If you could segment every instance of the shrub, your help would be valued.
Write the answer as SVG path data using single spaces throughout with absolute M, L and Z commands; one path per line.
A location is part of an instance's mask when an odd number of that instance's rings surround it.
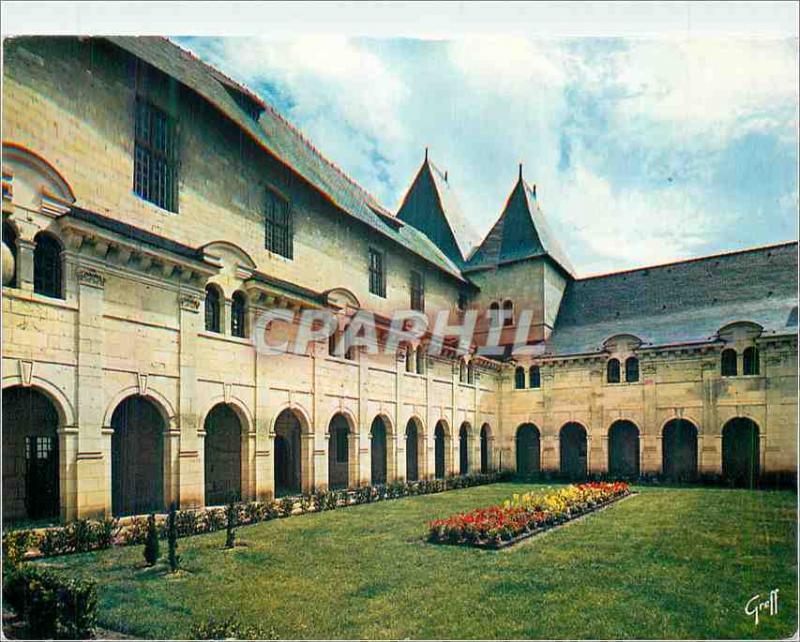
M 198 532 L 198 515 L 196 511 L 192 510 L 180 510 L 176 516 L 176 527 L 180 538 L 193 535 Z
M 295 502 L 293 497 L 285 496 L 280 501 L 280 512 L 281 516 L 286 517 L 291 516 L 293 511 Z
M 160 555 L 160 546 L 157 525 L 156 527 L 155 515 L 151 513 L 148 518 L 148 525 L 147 534 L 143 551 L 143 555 L 147 565 L 151 567 L 155 565 Z
M 178 535 L 177 531 L 176 510 L 176 505 L 173 501 L 170 506 L 167 522 L 168 556 L 168 560 L 171 572 L 177 571 L 180 562 L 180 558 L 177 554 L 177 541 Z
M 238 509 L 233 496 L 230 497 L 226 512 L 226 539 L 225 548 L 230 549 L 235 548 L 235 527 L 237 523 L 238 513 Z
M 64 528 L 51 528 L 44 531 L 40 539 L 39 548 L 42 555 L 47 556 L 59 555 L 68 552 L 69 548 L 69 542 L 68 531 Z
M 85 639 L 93 636 L 97 618 L 98 600 L 94 583 L 90 581 L 65 578 L 51 571 L 32 564 L 24 564 L 6 575 L 3 590 L 4 598 L 22 620 L 26 623 L 27 633 L 31 638 L 46 639 Z
M 188 637 L 197 640 L 218 640 L 233 639 L 242 640 L 265 639 L 279 639 L 273 628 L 256 627 L 244 624 L 233 616 L 222 618 L 212 617 L 202 622 L 194 624 Z
M 35 536 L 30 531 L 24 530 L 14 530 L 3 533 L 3 560 L 7 570 L 15 569 L 23 560 L 25 554 L 30 546 L 34 544 Z

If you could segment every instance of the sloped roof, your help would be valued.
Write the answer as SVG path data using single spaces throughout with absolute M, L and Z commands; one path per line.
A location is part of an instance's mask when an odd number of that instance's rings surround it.
M 428 159 L 426 151 L 425 160 L 408 190 L 396 217 L 421 231 L 455 263 L 460 267 L 464 265 L 468 256 L 480 240 L 475 230 L 463 214 L 454 190 L 451 186 L 446 175 Z
M 457 265 L 423 234 L 410 226 L 390 224 L 381 218 L 393 216 L 376 199 L 329 161 L 306 139 L 268 104 L 240 85 L 165 38 L 150 37 L 109 36 L 107 40 L 170 76 L 200 95 L 248 134 L 259 145 L 321 193 L 340 210 L 420 257 L 437 268 L 460 280 L 464 280 Z M 225 85 L 236 87 L 263 106 L 264 110 L 256 123 L 226 90 Z
M 633 334 L 643 341 L 644 347 L 714 341 L 719 328 L 736 321 L 751 321 L 763 326 L 763 336 L 797 332 L 797 242 L 776 245 L 571 281 L 564 294 L 553 332 L 546 345 L 546 354 L 562 355 L 600 352 L 605 340 L 617 334 Z
M 570 275 L 574 275 L 574 268 L 550 229 L 538 204 L 535 189 L 527 184 L 521 174 L 509 197 L 502 213 L 483 241 L 469 259 L 464 272 L 496 267 L 503 264 L 537 257 L 548 257 Z

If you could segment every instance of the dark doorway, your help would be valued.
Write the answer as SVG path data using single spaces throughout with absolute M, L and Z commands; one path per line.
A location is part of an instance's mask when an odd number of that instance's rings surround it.
M 370 431 L 371 437 L 371 481 L 372 485 L 381 484 L 387 483 L 387 433 L 384 421 L 379 415 L 373 420 Z
M 723 476 L 732 484 L 740 487 L 753 488 L 757 487 L 760 470 L 760 460 L 759 429 L 756 423 L 748 418 L 738 417 L 727 422 L 723 428 L 722 441 L 722 450 Z
M 540 463 L 540 433 L 538 429 L 534 424 L 529 423 L 518 426 L 516 437 L 516 444 L 517 474 L 524 477 L 534 475 L 539 473 L 541 468 Z
M 446 472 L 446 432 L 443 424 L 440 420 L 436 425 L 434 434 L 435 448 L 435 477 L 438 479 L 444 479 Z
M 584 427 L 577 423 L 572 422 L 564 425 L 560 432 L 560 471 L 562 475 L 571 480 L 582 480 L 586 478 L 588 469 L 587 452 L 587 436 Z
M 296 416 L 290 409 L 282 411 L 276 420 L 275 425 L 274 456 L 274 469 L 275 491 L 276 497 L 299 494 L 301 490 L 301 427 L 300 422 Z
M 459 474 L 463 476 L 469 474 L 469 453 L 470 441 L 469 436 L 470 432 L 470 428 L 469 424 L 465 423 L 461 427 L 459 433 Z
M 333 489 L 347 488 L 349 483 L 348 467 L 349 463 L 349 443 L 350 431 L 348 422 L 345 416 L 337 413 L 332 419 L 329 425 L 329 487 Z
M 58 414 L 51 401 L 40 391 L 28 387 L 14 386 L 2 392 L 3 507 L 3 522 L 8 523 L 24 519 L 39 520 L 58 518 L 60 513 L 59 484 Z
M 609 474 L 621 478 L 631 478 L 638 477 L 640 468 L 639 455 L 639 432 L 637 427 L 629 421 L 622 420 L 613 423 L 609 431 L 608 445 L 609 451 Z
M 163 454 L 163 436 L 165 425 L 161 414 L 153 403 L 141 396 L 132 396 L 119 403 L 112 416 L 111 425 L 113 429 L 112 442 L 112 511 L 115 516 L 135 515 L 163 511 L 165 507 L 163 480 L 164 459 Z
M 481 429 L 480 434 L 480 472 L 486 474 L 490 469 L 489 436 L 489 429 L 488 425 L 484 424 Z
M 697 443 L 697 429 L 691 422 L 681 419 L 673 419 L 665 425 L 662 437 L 662 468 L 665 478 L 675 481 L 690 481 L 696 479 L 698 470 Z
M 234 410 L 227 404 L 217 404 L 209 413 L 204 421 L 205 439 L 205 505 L 217 505 L 227 503 L 232 497 L 236 502 L 241 500 L 242 429 L 240 421 Z
M 408 421 L 406 428 L 406 477 L 407 481 L 415 481 L 419 479 L 419 431 L 415 421 L 412 419 Z

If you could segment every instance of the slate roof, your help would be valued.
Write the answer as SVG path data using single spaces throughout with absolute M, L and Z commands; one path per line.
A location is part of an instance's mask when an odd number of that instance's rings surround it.
M 538 204 L 535 189 L 525 182 L 520 171 L 520 176 L 506 203 L 504 210 L 483 241 L 470 258 L 464 272 L 497 267 L 504 264 L 536 257 L 549 257 L 570 276 L 574 275 L 574 268 L 550 229 Z
M 545 354 L 562 355 L 601 352 L 605 340 L 617 334 L 631 334 L 640 338 L 646 346 L 655 346 L 714 341 L 719 328 L 736 321 L 756 322 L 764 328 L 763 335 L 797 333 L 797 289 L 798 243 L 793 242 L 571 281 L 566 288 L 552 334 L 546 345 Z
M 465 281 L 458 268 L 440 249 L 421 232 L 408 225 L 393 225 L 382 218 L 392 216 L 379 202 L 329 161 L 306 139 L 268 104 L 234 81 L 165 38 L 149 37 L 108 36 L 108 41 L 172 77 L 204 98 L 251 137 L 255 142 L 321 193 L 340 210 L 460 281 Z M 246 95 L 263 105 L 264 109 L 258 121 L 254 121 L 234 99 L 224 85 L 238 87 Z
M 456 264 L 461 268 L 472 250 L 480 241 L 476 231 L 463 214 L 454 190 L 448 180 L 447 175 L 429 160 L 426 152 L 426 157 L 415 178 L 408 190 L 398 211 L 397 218 L 412 225 L 424 233 L 432 241 Z

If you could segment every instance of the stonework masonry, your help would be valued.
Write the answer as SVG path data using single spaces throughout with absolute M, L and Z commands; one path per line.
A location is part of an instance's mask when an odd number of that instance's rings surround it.
M 635 316 L 612 312 L 586 325 L 561 319 L 574 314 L 583 286 L 536 229 L 531 252 L 470 269 L 468 256 L 458 263 L 426 236 L 391 215 L 327 161 L 267 105 L 260 104 L 259 138 L 228 114 L 237 105 L 259 99 L 164 39 L 19 38 L 4 41 L 3 136 L 3 418 L 4 520 L 37 516 L 33 494 L 56 492 L 59 519 L 122 513 L 125 501 L 154 496 L 159 511 L 174 500 L 184 507 L 203 506 L 209 493 L 234 479 L 241 499 L 265 499 L 281 491 L 287 461 L 298 467 L 300 490 L 328 487 L 331 457 L 350 487 L 374 481 L 373 452 L 381 452 L 388 480 L 407 478 L 409 425 L 419 430 L 418 475 L 433 477 L 439 448 L 445 448 L 446 474 L 461 473 L 461 444 L 468 450 L 467 470 L 517 468 L 517 427 L 531 422 L 538 429 L 541 470 L 559 472 L 562 459 L 561 428 L 575 422 L 585 430 L 585 473 L 607 472 L 613 459 L 609 439 L 615 421 L 630 421 L 638 430 L 638 473 L 662 473 L 665 427 L 676 420 L 689 421 L 696 432 L 696 474 L 721 474 L 742 452 L 722 441 L 730 421 L 748 420 L 757 427 L 753 456 L 758 474 L 795 474 L 797 454 L 797 243 L 754 250 L 773 266 L 745 302 L 720 294 L 731 313 L 707 312 L 701 301 L 687 301 L 674 315 L 688 329 L 669 344 Z M 424 356 L 425 341 L 403 345 L 397 355 L 332 355 L 327 341 L 315 342 L 306 354 L 262 355 L 249 337 L 258 315 L 267 308 L 335 310 L 341 329 L 359 308 L 384 316 L 409 307 L 411 271 L 424 274 L 425 313 L 448 309 L 456 321 L 466 307 L 485 315 L 491 303 L 513 298 L 515 310 L 533 309 L 532 353 L 524 357 Z M 178 133 L 178 212 L 164 211 L 133 191 L 135 104 L 142 94 L 174 118 Z M 291 205 L 293 253 L 290 259 L 264 249 L 264 201 L 265 190 L 276 190 Z M 37 292 L 36 249 L 42 233 L 49 233 L 61 244 L 61 297 Z M 239 424 L 238 453 L 227 452 L 223 475 L 206 456 L 227 447 L 211 412 L 221 404 L 231 409 L 224 426 Z M 208 284 L 222 292 L 220 332 L 206 330 L 204 301 Z M 369 292 L 369 249 L 384 256 L 386 297 Z M 245 337 L 232 336 L 232 300 L 236 291 L 246 295 Z M 722 376 L 719 363 L 724 348 L 737 350 L 737 376 Z M 334 425 L 346 427 L 345 454 L 331 453 Z M 41 396 L 53 407 L 52 420 L 38 405 L 34 414 L 24 389 Z M 607 381 L 607 362 L 616 357 L 623 365 L 622 382 Z M 743 354 L 757 347 L 757 371 L 744 375 Z M 632 356 L 638 360 L 638 380 L 625 381 L 625 361 Z M 530 388 L 530 366 L 539 367 L 541 386 Z M 47 457 L 55 457 L 55 478 L 47 477 Z M 525 388 L 516 387 L 518 367 L 525 368 Z M 443 428 L 445 444 L 437 446 L 436 425 Z M 461 360 L 470 362 L 471 379 L 464 378 Z M 52 443 L 40 426 L 52 422 Z M 713 284 L 701 294 L 716 302 Z M 6 501 L 6 489 L 14 487 L 16 502 Z M 240 474 L 231 474 L 230 461 L 239 461 Z M 282 140 L 280 153 L 263 147 Z

